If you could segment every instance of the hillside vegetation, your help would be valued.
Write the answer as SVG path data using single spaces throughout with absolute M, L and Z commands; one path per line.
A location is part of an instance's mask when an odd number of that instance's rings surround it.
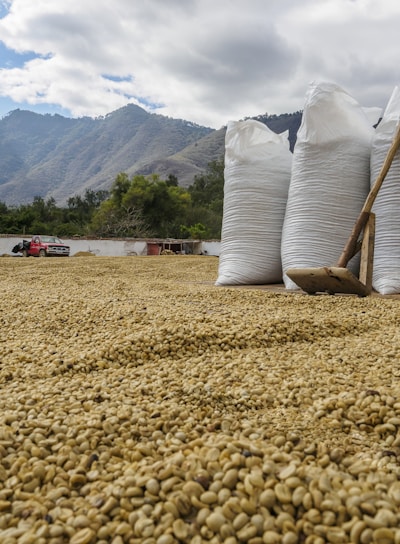
M 216 130 L 188 122 L 150 113 L 139 107 L 131 104 L 115 111 L 104 117 L 71 119 L 56 115 L 43 115 L 21 110 L 14 110 L 0 120 L 0 201 L 12 206 L 32 202 L 35 196 L 54 199 L 58 204 L 65 204 L 70 197 L 78 194 L 82 195 L 87 191 L 109 190 L 117 175 L 122 171 L 131 176 L 137 174 L 149 175 L 156 174 L 163 178 L 176 177 L 180 186 L 187 187 L 193 183 L 195 176 L 204 172 L 210 162 L 222 159 L 224 152 L 225 127 Z M 288 130 L 292 149 L 301 117 L 301 112 L 276 116 L 265 115 L 256 117 L 276 132 Z

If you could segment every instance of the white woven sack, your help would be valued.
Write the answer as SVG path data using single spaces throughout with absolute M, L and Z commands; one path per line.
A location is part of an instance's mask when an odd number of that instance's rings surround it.
M 277 135 L 264 124 L 254 120 L 228 122 L 225 144 L 224 202 L 218 277 L 215 285 L 278 283 L 282 281 L 282 271 L 280 251 L 282 230 L 291 170 L 292 154 L 289 148 L 288 133 Z
M 373 288 L 381 294 L 393 294 L 400 293 L 400 155 L 398 151 L 379 191 L 372 209 L 376 216 L 374 261 L 373 274 Z M 400 87 L 395 87 L 381 121 L 376 130 L 373 140 L 371 155 L 371 186 L 375 182 L 383 163 L 394 136 L 400 116 Z
M 334 265 L 340 256 L 369 191 L 370 173 L 369 167 L 371 143 L 373 129 L 367 115 L 356 101 L 340 87 L 332 83 L 323 82 L 310 84 L 306 97 L 301 126 L 298 132 L 293 157 L 292 172 L 282 236 L 282 260 L 284 285 L 288 289 L 298 289 L 298 287 L 286 274 L 287 268 L 299 268 L 318 267 Z M 347 265 L 354 273 L 358 273 L 359 258 L 355 258 Z

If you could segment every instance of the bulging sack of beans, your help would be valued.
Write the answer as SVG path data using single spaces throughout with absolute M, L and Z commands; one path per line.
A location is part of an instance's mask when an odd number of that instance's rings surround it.
M 370 178 L 370 160 L 371 142 L 374 130 L 368 115 L 358 103 L 346 92 L 335 84 L 326 82 L 310 84 L 306 97 L 301 125 L 299 129 L 293 155 L 292 172 L 282 236 L 282 260 L 284 285 L 288 289 L 298 289 L 298 287 L 286 274 L 287 269 L 329 266 L 334 265 L 339 258 L 363 205 L 369 190 Z M 358 274 L 359 255 L 350 261 L 349 267 L 354 273 Z
M 400 293 L 400 154 L 397 152 L 382 184 L 375 201 L 372 210 L 376 215 L 373 278 L 373 288 L 381 294 L 395 294 Z M 372 142 L 371 159 L 371 185 L 373 185 L 381 169 L 397 128 L 400 116 L 400 87 L 395 87 L 386 108 L 381 121 L 377 128 Z
M 282 270 L 280 250 L 281 244 L 281 236 L 291 172 L 292 154 L 289 148 L 288 133 L 276 134 L 262 123 L 254 120 L 228 122 L 225 141 L 224 202 L 218 277 L 215 285 L 279 283 L 282 279 Z

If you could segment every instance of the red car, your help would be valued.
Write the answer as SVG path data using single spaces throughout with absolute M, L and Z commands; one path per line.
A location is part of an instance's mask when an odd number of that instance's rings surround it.
M 13 248 L 13 252 L 20 252 L 25 257 L 34 256 L 39 257 L 62 256 L 69 256 L 70 252 L 70 247 L 63 243 L 62 240 L 55 236 L 41 235 L 36 235 L 32 237 L 31 241 L 24 241 Z

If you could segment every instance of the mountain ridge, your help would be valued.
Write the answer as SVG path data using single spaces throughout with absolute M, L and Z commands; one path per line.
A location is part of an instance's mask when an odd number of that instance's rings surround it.
M 136 105 L 130 104 L 105 116 L 93 119 L 88 117 L 73 119 L 56 114 L 39 114 L 24 110 L 14 110 L 0 120 L 0 201 L 10 205 L 18 205 L 31 202 L 36 195 L 45 199 L 54 198 L 57 204 L 63 205 L 72 196 L 83 193 L 89 189 L 94 190 L 109 189 L 118 173 L 125 172 L 129 175 L 140 174 L 148 175 L 154 173 L 165 179 L 171 174 L 177 177 L 179 184 L 186 187 L 193 182 L 195 176 L 202 173 L 210 162 L 223 157 L 226 126 L 216 130 L 183 120 L 171 118 L 148 112 Z M 266 124 L 277 133 L 289 129 L 289 140 L 292 149 L 301 119 L 301 112 L 277 116 L 259 115 L 256 119 Z

